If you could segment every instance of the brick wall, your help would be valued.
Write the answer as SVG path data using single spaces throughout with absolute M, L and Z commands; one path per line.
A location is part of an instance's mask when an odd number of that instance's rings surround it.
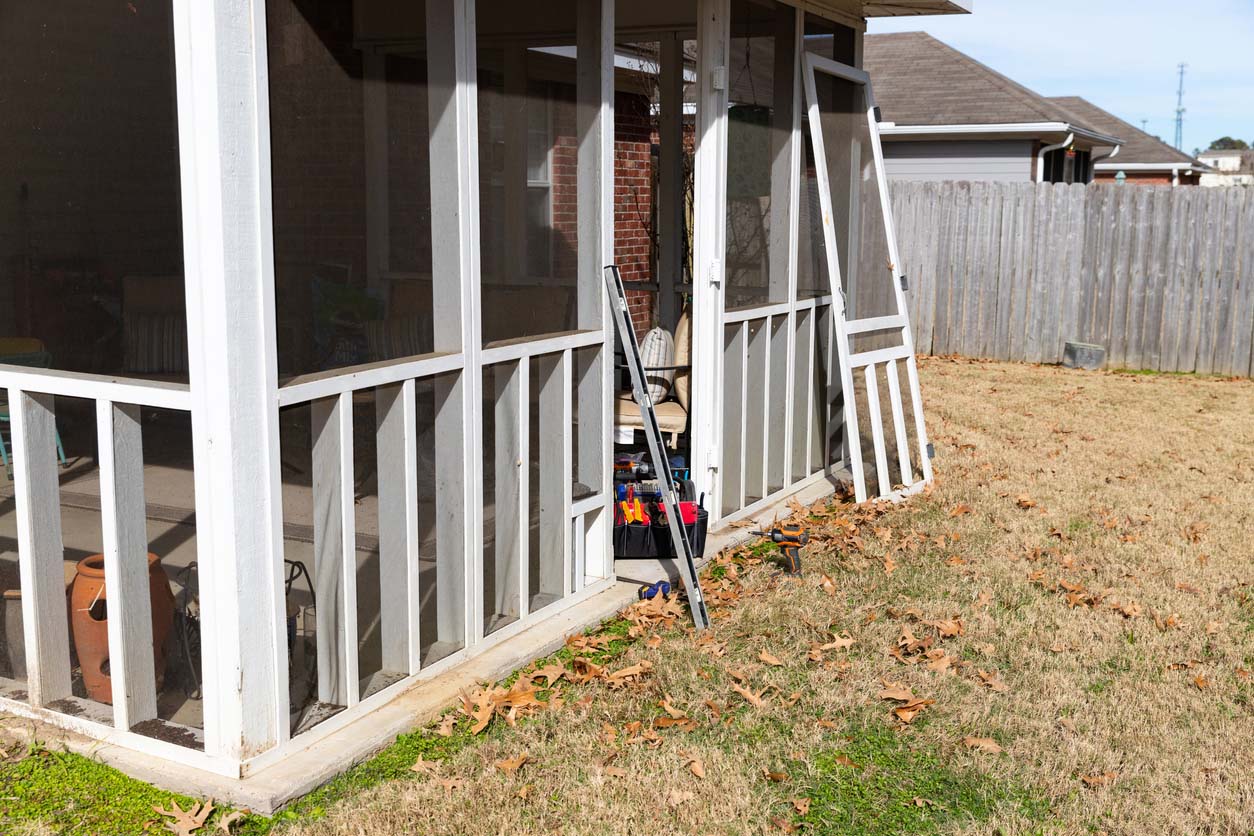
M 650 232 L 652 227 L 653 177 L 651 150 L 654 134 L 648 99 L 639 95 L 618 92 L 615 103 L 616 113 L 614 166 L 615 184 L 614 208 L 615 226 L 615 259 L 621 269 L 624 281 L 653 281 L 655 260 Z M 646 291 L 628 291 L 629 308 L 638 338 L 653 326 L 656 294 Z

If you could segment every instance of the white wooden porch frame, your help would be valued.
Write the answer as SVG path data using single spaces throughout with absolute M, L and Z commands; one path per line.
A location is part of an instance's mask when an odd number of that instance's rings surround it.
M 264 0 L 173 0 L 173 17 L 180 151 L 189 356 L 202 631 L 205 752 L 209 758 L 238 762 L 285 742 L 290 734 L 282 554 L 277 387 L 270 160 L 269 91 Z
M 727 385 L 738 386 L 736 405 L 721 416 L 720 431 L 726 435 L 718 440 L 725 471 L 730 464 L 736 472 L 721 472 L 718 491 L 732 491 L 735 500 L 727 518 L 742 519 L 786 495 L 813 484 L 816 479 L 831 477 L 845 467 L 845 460 L 830 461 L 826 437 L 816 440 L 814 363 L 817 347 L 833 343 L 820 334 L 820 308 L 833 304 L 831 295 L 798 299 L 798 278 L 801 190 L 803 79 L 805 13 L 799 7 L 792 24 L 790 49 L 776 49 L 775 100 L 791 97 L 790 129 L 786 146 L 775 159 L 772 171 L 772 191 L 785 194 L 785 200 L 772 200 L 771 249 L 771 295 L 785 300 L 724 311 L 719 303 L 721 326 L 741 325 L 741 333 L 716 382 L 720 391 Z M 699 215 L 700 223 L 725 224 L 725 203 Z M 759 334 L 749 339 L 744 324 L 761 321 Z M 815 469 L 814 454 L 817 443 L 823 443 L 824 462 Z M 800 318 L 805 317 L 804 340 L 797 340 Z M 716 519 L 722 514 L 722 496 L 713 507 Z M 734 443 L 737 449 L 729 456 L 725 444 Z M 727 428 L 728 420 L 740 426 Z
M 697 105 L 694 162 L 694 193 L 691 427 L 690 435 L 695 441 L 691 452 L 693 477 L 699 491 L 706 493 L 714 519 L 722 507 L 720 468 L 722 446 L 723 312 L 726 237 L 727 89 L 729 82 L 730 0 L 697 0 Z
M 275 761 L 336 731 L 406 688 L 520 633 L 535 622 L 524 620 L 482 638 L 480 460 L 482 356 L 479 322 L 477 121 L 473 0 L 429 0 L 431 75 L 433 233 L 441 242 L 434 271 L 453 292 L 437 296 L 436 354 L 300 378 L 279 389 L 276 359 L 265 14 L 262 0 L 226 0 L 211 5 L 175 0 L 175 32 L 188 310 L 190 388 L 20 369 L 6 375 L 14 404 L 19 531 L 23 546 L 32 699 L 12 709 L 167 759 L 228 775 Z M 50 556 L 61 553 L 54 451 L 54 394 L 94 398 L 101 421 L 103 507 L 112 517 L 105 530 L 107 570 L 113 590 L 148 587 L 136 520 L 139 455 L 134 404 L 192 411 L 204 636 L 205 752 L 191 750 L 40 707 L 70 694 L 66 623 L 34 616 L 64 591 Z M 578 375 L 581 428 L 579 472 L 591 480 L 594 494 L 572 502 L 568 477 L 551 530 L 561 538 L 583 532 L 576 548 L 562 548 L 561 602 L 545 613 L 557 614 L 609 588 L 612 569 L 607 513 L 611 475 L 609 322 L 600 283 L 600 268 L 612 258 L 613 1 L 580 5 L 579 36 L 582 53 L 601 55 L 580 68 L 580 200 L 598 211 L 581 214 L 581 268 L 597 291 L 580 299 L 579 332 L 522 348 L 500 346 L 496 357 L 557 356 L 546 402 L 556 406 L 562 475 L 572 472 L 570 420 L 576 350 L 600 346 L 596 361 Z M 401 605 L 383 629 L 386 656 L 410 675 L 362 701 L 356 676 L 353 506 L 351 501 L 353 392 L 375 390 L 382 437 L 413 453 L 414 380 L 441 374 L 437 431 L 437 504 L 440 573 L 438 637 L 466 645 L 439 662 L 419 669 L 415 587 L 417 554 L 412 512 L 380 528 L 390 547 L 380 576 L 403 581 L 388 599 Z M 292 739 L 288 721 L 277 409 L 312 402 L 321 428 L 314 443 L 321 483 L 326 571 L 315 573 L 333 586 L 339 608 L 323 620 L 335 629 L 324 658 L 326 699 L 350 706 L 308 734 Z M 127 673 L 144 682 L 146 610 L 139 605 L 114 621 L 111 638 L 119 688 Z M 415 478 L 409 454 L 404 466 L 379 468 L 389 486 L 380 507 L 414 506 Z M 115 710 L 115 724 L 124 728 L 152 714 L 155 701 L 143 691 L 126 695 Z
M 866 501 L 867 493 L 854 394 L 853 370 L 863 368 L 867 394 L 868 413 L 875 452 L 879 497 L 888 498 L 916 491 L 933 479 L 913 346 L 903 288 L 891 203 L 887 192 L 883 157 L 875 111 L 875 101 L 868 73 L 808 51 L 804 53 L 804 81 L 822 214 L 839 362 L 844 393 L 844 431 L 857 502 Z M 814 73 L 821 72 L 861 85 L 865 93 L 866 114 L 890 263 L 897 315 L 847 321 L 846 301 L 843 297 L 828 168 Z M 905 361 L 915 421 L 922 478 L 895 492 L 887 478 L 887 458 L 875 366 L 886 364 L 889 384 L 897 382 L 896 361 Z M 902 343 L 899 347 L 852 354 L 852 334 L 897 328 Z M 909 481 L 912 477 L 903 441 L 905 418 L 894 387 L 892 409 L 902 475 Z

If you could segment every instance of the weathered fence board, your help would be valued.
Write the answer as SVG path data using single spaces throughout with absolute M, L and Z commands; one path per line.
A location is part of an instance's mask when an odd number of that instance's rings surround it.
M 1254 365 L 1254 190 L 1010 183 L 895 182 L 891 189 L 903 246 L 899 255 L 910 281 L 909 305 L 918 351 L 1045 363 L 1060 362 L 1066 341 L 1105 345 L 1109 367 L 1250 376 Z

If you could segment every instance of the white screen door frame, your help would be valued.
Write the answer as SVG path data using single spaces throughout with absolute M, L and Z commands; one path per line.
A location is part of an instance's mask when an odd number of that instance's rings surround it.
M 933 479 L 913 342 L 904 293 L 890 200 L 887 190 L 875 102 L 869 76 L 864 71 L 807 51 L 803 53 L 803 76 L 822 215 L 823 232 L 832 294 L 833 318 L 843 393 L 845 451 L 858 503 L 868 499 L 854 382 L 856 373 L 863 374 L 877 480 L 877 498 L 899 499 L 917 492 Z M 889 262 L 885 277 L 891 280 L 896 307 L 895 315 L 847 319 L 849 303 L 842 289 L 840 257 L 827 156 L 816 79 L 819 74 L 832 76 L 862 87 L 877 189 L 884 223 Z M 888 454 L 878 390 L 878 369 L 882 367 L 886 374 L 900 481 L 895 485 L 889 478 Z M 904 364 L 917 440 L 918 467 L 913 467 L 898 374 L 898 364 Z M 899 331 L 901 344 L 854 354 L 854 337 L 860 334 Z M 850 233 L 851 249 L 859 247 L 859 235 Z

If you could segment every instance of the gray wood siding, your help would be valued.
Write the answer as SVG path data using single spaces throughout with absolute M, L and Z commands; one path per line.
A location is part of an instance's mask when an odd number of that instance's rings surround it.
M 890 180 L 926 181 L 980 181 L 1025 182 L 1032 180 L 1032 142 L 1024 140 L 992 141 L 988 140 L 894 141 L 886 139 L 884 147 L 886 173 Z

